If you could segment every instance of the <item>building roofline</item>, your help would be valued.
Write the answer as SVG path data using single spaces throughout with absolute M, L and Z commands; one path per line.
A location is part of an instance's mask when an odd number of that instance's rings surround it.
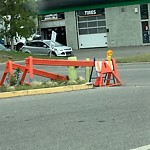
M 91 5 L 85 6 L 87 5 L 83 6 L 67 7 L 52 9 L 52 8 L 48 10 L 39 11 L 38 14 L 41 15 L 51 14 L 55 13 L 68 12 L 73 11 L 88 10 L 92 9 L 105 8 L 113 7 L 122 6 L 132 5 L 139 4 L 150 3 L 150 0 L 133 0 L 135 1 L 131 0 L 133 1 L 118 2 L 118 3 L 113 2 L 108 4 L 101 4 Z

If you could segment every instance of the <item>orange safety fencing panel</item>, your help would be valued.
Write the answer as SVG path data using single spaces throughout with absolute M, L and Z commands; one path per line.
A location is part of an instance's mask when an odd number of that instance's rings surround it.
M 110 61 L 95 61 L 95 66 L 97 74 L 97 76 L 95 82 L 95 86 L 101 86 L 99 87 L 106 86 L 113 86 L 120 85 L 122 84 L 120 79 L 116 63 L 116 61 L 117 60 L 113 59 Z
M 93 71 L 93 67 L 97 68 L 96 69 L 97 75 L 95 82 L 95 86 L 111 86 L 120 85 L 122 84 L 120 79 L 115 59 L 111 59 L 111 61 L 107 61 L 83 60 L 66 60 L 48 59 L 42 59 L 34 58 L 30 56 L 31 57 L 26 58 L 25 61 L 25 66 L 18 64 L 14 63 L 11 61 L 6 62 L 6 66 L 1 80 L 0 82 L 0 86 L 2 86 L 3 85 L 5 80 L 8 73 L 10 74 L 10 82 L 13 75 L 13 70 L 19 68 L 22 72 L 21 83 L 24 83 L 24 81 L 26 77 L 27 74 L 29 74 L 29 80 L 28 84 L 30 84 L 33 80 L 34 75 L 36 75 L 52 79 L 57 80 L 69 80 L 68 76 L 61 75 L 34 68 L 34 65 L 38 65 L 57 66 L 65 66 L 67 67 L 72 66 L 79 67 L 77 66 L 86 67 L 92 67 L 92 73 Z
M 25 66 L 13 63 L 10 61 L 6 62 L 6 66 L 1 80 L 0 82 L 0 86 L 2 86 L 5 80 L 8 73 L 10 74 L 10 80 L 11 82 L 11 78 L 15 75 L 13 75 L 13 70 L 19 68 L 23 73 L 21 79 L 21 83 L 24 83 L 24 81 L 26 77 L 27 74 L 29 74 L 29 85 L 33 80 L 33 76 L 36 75 L 48 78 L 55 80 L 69 80 L 68 76 L 61 75 L 50 72 L 49 72 L 42 70 L 34 68 L 34 65 L 39 65 L 56 66 L 67 66 L 65 67 L 72 66 L 85 66 L 83 67 L 90 66 L 94 66 L 94 62 L 92 61 L 81 60 L 77 61 L 70 60 L 66 60 L 48 59 L 42 59 L 34 58 L 30 56 L 29 57 L 25 59 Z

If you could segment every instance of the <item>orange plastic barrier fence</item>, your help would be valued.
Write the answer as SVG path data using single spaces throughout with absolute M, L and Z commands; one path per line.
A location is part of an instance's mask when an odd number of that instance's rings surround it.
M 39 65 L 56 66 L 80 66 L 84 67 L 88 66 L 91 67 L 89 66 L 94 66 L 94 61 L 79 60 L 75 61 L 71 60 L 64 60 L 60 59 L 62 60 L 52 59 L 44 59 L 34 58 L 30 56 L 31 57 L 26 58 L 25 61 L 26 67 L 28 68 L 29 72 L 29 78 L 30 76 L 29 82 L 32 82 L 33 78 L 33 74 L 37 73 L 36 74 L 36 75 L 45 76 L 43 77 L 51 78 L 57 80 L 68 80 L 68 77 L 66 76 L 61 76 L 57 74 L 54 74 L 38 70 L 39 69 L 34 70 L 34 73 L 33 70 L 33 65 Z
M 113 86 L 122 85 L 122 83 L 120 79 L 116 63 L 116 61 L 117 60 L 113 59 L 112 58 L 111 63 L 105 62 L 107 61 L 102 61 L 98 63 L 96 61 L 95 65 L 99 65 L 95 67 L 97 68 L 96 72 L 97 70 L 97 76 L 95 82 L 95 86 L 101 86 L 99 87 L 106 86 Z
M 2 86 L 8 73 L 10 74 L 10 80 L 11 82 L 11 78 L 15 75 L 13 75 L 13 70 L 19 68 L 23 73 L 21 79 L 21 83 L 24 83 L 27 73 L 29 74 L 29 85 L 33 80 L 33 76 L 36 75 L 52 79 L 57 80 L 67 80 L 69 79 L 68 76 L 65 76 L 42 70 L 34 68 L 34 65 L 38 65 L 57 66 L 67 66 L 65 67 L 72 66 L 91 67 L 95 67 L 96 64 L 95 61 L 91 60 L 68 60 L 47 59 L 42 59 L 34 58 L 30 56 L 31 57 L 26 58 L 25 61 L 25 66 L 13 63 L 10 61 L 6 62 L 6 67 L 3 74 L 2 78 L 0 82 L 0 86 Z M 98 70 L 97 69 L 98 75 L 95 81 L 95 86 L 111 86 L 120 85 L 122 84 L 120 79 L 115 59 L 113 59 L 112 58 L 111 63 L 113 66 L 113 68 L 106 63 L 106 61 L 101 61 L 100 68 L 102 69 Z M 112 76 L 114 82 L 113 85 L 110 81 Z M 105 80 L 103 76 L 103 75 L 105 75 Z
M 34 58 L 30 56 L 31 57 L 26 58 L 25 61 L 25 66 L 24 66 L 17 64 L 13 63 L 10 61 L 6 62 L 6 67 L 3 74 L 2 78 L 0 82 L 0 86 L 2 86 L 8 73 L 10 74 L 10 80 L 11 82 L 11 78 L 15 75 L 13 75 L 13 70 L 19 68 L 23 73 L 21 79 L 21 83 L 24 83 L 24 81 L 26 77 L 27 73 L 29 73 L 29 82 L 30 84 L 33 80 L 33 75 L 36 75 L 48 78 L 55 80 L 67 80 L 69 79 L 68 76 L 65 76 L 57 74 L 51 72 L 47 72 L 39 69 L 35 69 L 34 66 L 35 65 L 39 65 L 56 66 L 84 66 L 89 66 L 89 67 L 94 65 L 94 61 L 79 60 L 79 61 L 64 60 L 46 59 L 42 59 Z
M 84 67 L 88 66 L 86 67 L 90 66 L 88 67 L 94 66 L 94 62 L 93 60 L 89 61 L 85 60 L 75 60 L 77 61 L 71 60 L 66 60 L 58 59 L 60 60 L 54 59 L 41 59 L 29 57 L 30 58 L 26 58 L 25 61 L 26 64 L 30 64 L 31 62 L 31 65 L 40 65 L 55 66 L 79 66 Z
M 2 78 L 0 82 L 0 86 L 2 86 L 5 80 L 8 73 L 10 74 L 9 79 L 10 77 L 10 83 L 13 76 L 14 76 L 13 71 L 13 70 L 18 68 L 22 71 L 24 72 L 26 69 L 26 67 L 18 64 L 12 63 L 12 61 L 8 61 L 7 60 L 6 65 Z M 23 78 L 21 78 L 21 84 L 23 82 Z

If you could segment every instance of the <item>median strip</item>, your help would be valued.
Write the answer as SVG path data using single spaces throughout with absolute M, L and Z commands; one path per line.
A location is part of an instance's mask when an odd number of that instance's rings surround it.
M 76 91 L 78 90 L 91 89 L 93 88 L 93 84 L 82 84 L 78 85 L 74 85 L 64 86 L 49 88 L 37 89 L 26 90 L 18 91 L 6 92 L 0 93 L 0 99 L 5 98 L 16 97 L 21 96 L 34 95 L 45 94 L 49 94 L 63 92 Z

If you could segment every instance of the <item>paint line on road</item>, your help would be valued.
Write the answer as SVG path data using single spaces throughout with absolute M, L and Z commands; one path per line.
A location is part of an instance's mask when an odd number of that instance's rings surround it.
M 150 150 L 150 145 L 146 145 L 146 146 L 139 147 L 134 149 L 129 149 L 132 150 Z
M 150 70 L 150 68 L 139 68 L 135 69 L 135 68 L 128 69 L 122 68 L 124 69 L 120 68 L 117 70 L 122 71 L 143 71 Z

